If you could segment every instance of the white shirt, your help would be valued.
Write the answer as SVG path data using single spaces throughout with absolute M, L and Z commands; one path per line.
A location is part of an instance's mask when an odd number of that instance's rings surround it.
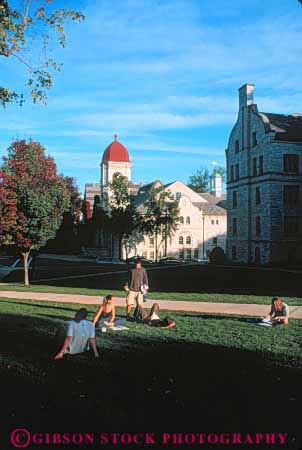
M 150 318 L 150 320 L 160 320 L 160 317 L 154 312 L 153 312 Z
M 95 338 L 95 328 L 92 322 L 85 320 L 81 320 L 79 323 L 73 320 L 68 322 L 67 335 L 68 337 L 72 337 L 71 343 L 69 347 L 69 354 L 75 354 L 84 352 L 87 348 L 88 338 Z

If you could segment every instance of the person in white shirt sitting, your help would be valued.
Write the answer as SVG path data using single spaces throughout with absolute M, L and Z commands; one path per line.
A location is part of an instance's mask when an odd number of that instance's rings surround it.
M 76 312 L 74 320 L 69 321 L 67 327 L 67 332 L 65 340 L 61 349 L 55 357 L 56 360 L 63 358 L 65 354 L 78 354 L 87 351 L 90 345 L 96 358 L 100 357 L 96 346 L 95 335 L 95 329 L 94 324 L 90 321 L 86 320 L 88 313 L 87 308 L 81 308 Z

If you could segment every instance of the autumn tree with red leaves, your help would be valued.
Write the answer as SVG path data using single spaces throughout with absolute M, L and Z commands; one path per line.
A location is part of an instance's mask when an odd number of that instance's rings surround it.
M 45 245 L 48 240 L 54 238 L 61 224 L 64 212 L 70 208 L 70 194 L 62 176 L 57 175 L 55 162 L 52 158 L 45 155 L 45 149 L 39 142 L 20 140 L 12 143 L 8 150 L 8 157 L 3 158 L 4 162 L 0 170 L 0 243 L 8 245 L 15 245 L 24 258 L 24 285 L 29 286 L 28 267 L 28 258 L 31 250 L 38 250 Z

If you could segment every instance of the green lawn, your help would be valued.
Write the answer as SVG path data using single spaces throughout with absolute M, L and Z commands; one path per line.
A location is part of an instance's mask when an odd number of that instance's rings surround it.
M 291 319 L 289 327 L 264 328 L 248 322 L 238 317 L 219 317 L 188 313 L 167 313 L 177 321 L 177 327 L 169 330 L 153 328 L 127 321 L 128 331 L 97 333 L 97 342 L 101 357 L 95 360 L 90 353 L 67 357 L 62 361 L 54 361 L 53 357 L 62 344 L 64 326 L 80 305 L 9 299 L 0 299 L 0 381 L 2 389 L 0 415 L 1 425 L 0 448 L 9 448 L 7 437 L 10 430 L 21 426 L 33 430 L 62 431 L 71 430 L 112 431 L 116 432 L 153 430 L 164 431 L 246 430 L 254 432 L 270 430 L 294 431 L 300 428 L 300 415 L 294 411 L 300 406 L 301 368 L 301 343 L 302 321 Z M 89 305 L 89 320 L 96 309 Z
M 131 340 L 131 346 L 140 349 L 141 343 L 145 340 L 157 342 L 172 342 L 201 344 L 252 351 L 278 362 L 282 365 L 299 366 L 302 355 L 302 320 L 291 319 L 289 327 L 280 326 L 272 328 L 260 327 L 240 317 L 226 317 L 207 315 L 195 313 L 167 312 L 161 311 L 161 316 L 166 314 L 176 319 L 177 327 L 170 330 L 153 328 L 145 325 L 127 322 L 128 330 L 122 333 L 107 332 L 98 336 L 98 344 L 101 349 L 115 349 L 126 350 L 128 344 Z M 41 333 L 51 341 L 57 329 L 73 316 L 75 311 L 79 308 L 79 304 L 67 304 L 14 299 L 0 299 L 0 311 L 2 322 L 7 315 L 12 315 L 25 324 L 26 330 L 34 329 L 34 333 Z M 96 307 L 84 305 L 89 311 L 89 318 L 92 319 Z M 117 308 L 119 314 L 123 315 L 124 310 Z M 53 352 L 57 351 L 54 344 Z
M 261 304 L 270 305 L 272 296 L 259 295 L 216 293 L 177 292 L 150 292 L 149 294 L 149 299 L 160 300 L 201 301 L 199 302 L 230 303 L 253 304 Z M 125 296 L 125 291 L 121 290 L 97 289 L 74 287 L 66 287 L 46 285 L 32 285 L 27 288 L 19 284 L 0 284 L 0 290 L 5 291 L 32 292 L 43 292 L 69 294 L 87 295 L 96 296 L 94 295 L 103 296 L 109 294 L 121 297 Z M 302 306 L 302 298 L 300 297 L 283 296 L 282 299 L 288 304 L 292 306 Z

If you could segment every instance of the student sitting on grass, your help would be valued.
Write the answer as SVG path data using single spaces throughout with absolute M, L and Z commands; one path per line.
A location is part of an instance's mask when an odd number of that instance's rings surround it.
M 88 350 L 88 345 L 90 344 L 93 351 L 95 357 L 98 358 L 99 356 L 98 351 L 96 346 L 95 335 L 95 329 L 93 323 L 90 321 L 86 320 L 88 313 L 87 308 L 81 308 L 76 312 L 74 320 L 68 322 L 66 338 L 60 351 L 55 357 L 55 359 L 62 359 L 66 353 L 73 354 L 77 354 L 82 353 Z
M 160 319 L 159 314 L 158 316 L 159 310 L 159 305 L 156 303 L 154 303 L 151 309 L 149 315 L 142 321 L 145 323 L 151 326 L 166 328 L 171 328 L 176 326 L 176 322 L 172 319 L 168 317 L 163 318 L 165 319 Z
M 119 326 L 125 323 L 125 319 L 116 319 L 116 314 L 114 302 L 114 299 L 112 295 L 108 295 L 104 297 L 102 305 L 100 305 L 97 311 L 93 320 L 93 324 L 97 327 L 110 327 Z
M 272 303 L 270 313 L 262 320 L 270 324 L 281 324 L 288 325 L 289 315 L 289 308 L 287 304 L 282 301 L 279 297 L 275 297 L 272 299 Z

